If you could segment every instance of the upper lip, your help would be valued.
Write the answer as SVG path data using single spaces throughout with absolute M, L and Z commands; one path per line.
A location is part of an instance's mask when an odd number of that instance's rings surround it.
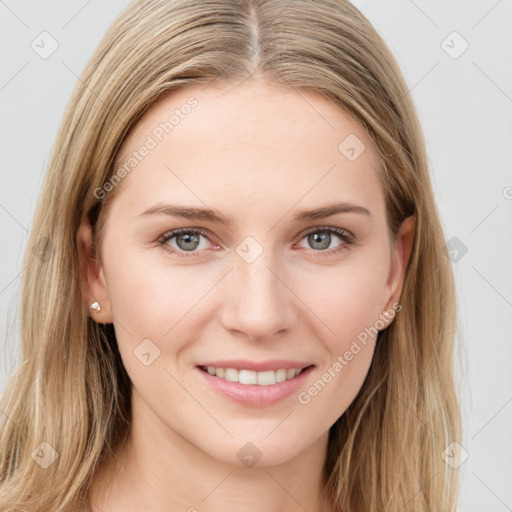
M 198 366 L 225 368 L 244 369 L 260 372 L 261 371 L 281 369 L 302 369 L 312 365 L 314 363 L 300 361 L 286 360 L 279 360 L 271 360 L 258 362 L 246 360 L 227 360 L 207 361 L 201 362 Z

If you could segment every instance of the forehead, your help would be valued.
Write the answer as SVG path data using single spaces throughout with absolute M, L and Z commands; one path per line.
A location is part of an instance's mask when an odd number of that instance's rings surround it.
M 304 198 L 313 201 L 344 199 L 367 204 L 384 203 L 380 182 L 381 165 L 373 143 L 355 120 L 327 98 L 311 91 L 299 90 L 258 81 L 247 81 L 242 83 L 213 83 L 208 86 L 189 86 L 167 93 L 154 103 L 134 127 L 121 147 L 116 163 L 117 167 L 132 163 L 131 170 L 123 181 L 129 195 L 142 201 L 163 200 L 162 194 L 186 201 L 219 197 L 219 209 L 223 209 L 222 201 L 227 199 L 245 204 L 258 196 L 292 204 Z M 133 158 L 145 145 L 144 157 Z

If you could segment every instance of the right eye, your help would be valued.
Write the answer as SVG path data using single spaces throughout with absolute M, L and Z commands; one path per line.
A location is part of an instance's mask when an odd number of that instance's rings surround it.
M 181 229 L 174 230 L 161 237 L 158 241 L 169 253 L 174 254 L 178 257 L 194 257 L 196 252 L 202 252 L 197 249 L 204 249 L 208 247 L 201 247 L 201 238 L 208 240 L 208 233 L 201 229 L 179 228 Z M 169 241 L 173 241 L 175 245 L 170 244 Z M 192 253 L 189 255 L 186 253 Z

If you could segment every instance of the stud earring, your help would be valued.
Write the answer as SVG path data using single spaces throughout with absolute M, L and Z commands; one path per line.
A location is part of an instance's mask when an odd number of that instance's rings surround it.
M 88 307 L 90 308 L 88 309 L 92 309 L 99 312 L 100 310 L 101 312 L 101 307 L 97 301 L 96 301 Z

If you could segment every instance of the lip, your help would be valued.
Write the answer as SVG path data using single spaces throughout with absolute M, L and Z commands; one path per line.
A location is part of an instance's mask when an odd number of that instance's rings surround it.
M 290 369 L 295 368 L 302 369 L 314 364 L 309 362 L 277 359 L 259 362 L 238 359 L 240 360 L 229 360 L 207 361 L 200 362 L 197 366 L 210 366 L 224 368 L 245 369 L 255 371 L 262 371 L 282 369 Z
M 296 366 L 278 366 L 284 362 L 281 360 L 276 367 L 275 362 L 255 363 L 249 365 L 245 362 L 237 368 L 236 366 L 224 366 L 225 362 L 218 361 L 208 366 L 216 366 L 226 368 L 249 369 L 253 370 L 256 367 L 261 369 L 253 371 L 264 371 L 269 369 L 284 368 L 303 368 L 307 366 L 300 374 L 289 380 L 269 385 L 247 385 L 229 381 L 212 375 L 201 369 L 199 366 L 207 366 L 202 364 L 194 368 L 205 381 L 208 386 L 222 396 L 243 405 L 254 407 L 265 407 L 277 403 L 298 392 L 316 366 L 312 365 L 304 365 L 302 363 Z M 230 361 L 229 364 L 233 365 L 235 361 Z

